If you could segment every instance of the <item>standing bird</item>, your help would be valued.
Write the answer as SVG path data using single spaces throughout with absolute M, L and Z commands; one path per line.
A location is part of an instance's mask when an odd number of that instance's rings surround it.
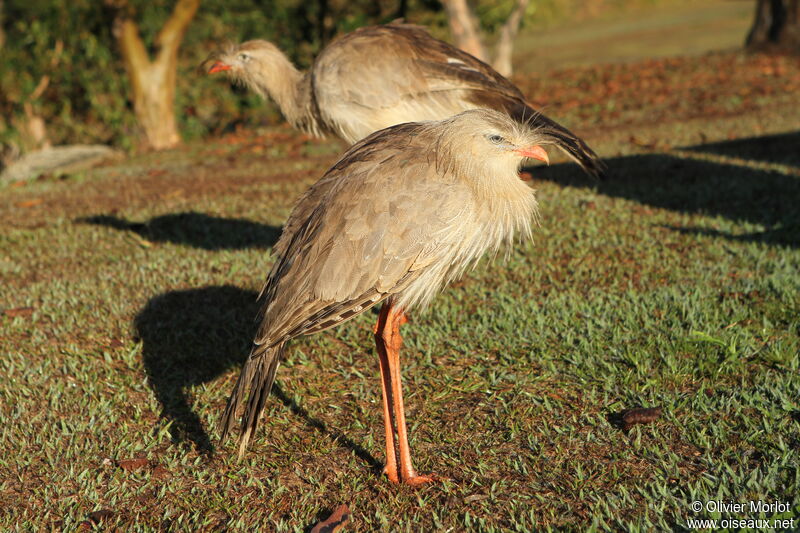
M 386 446 L 386 474 L 393 483 L 421 484 L 433 478 L 415 474 L 408 443 L 400 375 L 399 351 L 402 341 L 399 330 L 407 311 L 426 306 L 437 292 L 477 262 L 486 250 L 495 251 L 518 234 L 529 236 L 538 211 L 534 191 L 518 178 L 517 170 L 525 157 L 549 161 L 542 146 L 558 142 L 547 130 L 534 130 L 492 110 L 471 110 L 441 121 L 400 124 L 380 131 L 353 145 L 331 169 L 299 199 L 274 249 L 277 257 L 261 293 L 260 325 L 252 349 L 226 407 L 220 426 L 223 440 L 242 417 L 238 451 L 241 457 L 254 434 L 288 341 L 298 336 L 319 332 L 339 324 L 383 302 L 374 331 L 381 372 Z
M 501 111 L 521 123 L 548 130 L 555 145 L 580 164 L 588 174 L 600 178 L 605 167 L 592 150 L 569 130 L 532 108 L 518 88 L 488 65 L 467 53 L 429 35 L 421 26 L 396 23 L 362 28 L 336 39 L 321 52 L 308 72 L 301 73 L 276 46 L 264 40 L 252 40 L 211 55 L 205 64 L 209 73 L 226 72 L 230 78 L 275 101 L 292 126 L 317 136 L 333 133 L 351 144 L 376 131 L 399 123 L 443 119 L 469 109 L 486 108 Z

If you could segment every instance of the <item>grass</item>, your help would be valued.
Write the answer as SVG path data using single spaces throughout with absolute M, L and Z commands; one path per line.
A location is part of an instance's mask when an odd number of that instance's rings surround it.
M 293 200 L 333 162 L 342 144 L 307 139 L 280 127 L 140 157 L 82 174 L 0 190 L 0 354 L 0 414 L 0 530 L 92 528 L 158 530 L 305 530 L 345 501 L 351 506 L 353 531 L 684 530 L 689 518 L 728 516 L 690 510 L 693 500 L 789 501 L 790 511 L 775 516 L 800 518 L 800 213 L 799 114 L 783 90 L 762 91 L 764 80 L 735 75 L 718 95 L 744 94 L 720 108 L 685 105 L 697 88 L 680 85 L 658 109 L 674 109 L 654 120 L 649 101 L 629 95 L 624 115 L 593 114 L 594 98 L 578 99 L 562 118 L 608 158 L 613 177 L 605 183 L 588 182 L 569 164 L 532 169 L 543 218 L 534 244 L 517 245 L 506 260 L 486 261 L 436 299 L 431 310 L 406 325 L 403 375 L 416 467 L 446 479 L 418 490 L 391 486 L 380 474 L 383 446 L 378 370 L 370 333 L 373 314 L 291 344 L 259 435 L 242 461 L 236 462 L 233 443 L 219 443 L 215 426 L 254 334 L 255 297 L 271 263 L 269 252 Z M 691 70 L 707 71 L 708 57 L 667 65 L 658 88 L 678 87 Z M 663 408 L 661 419 L 623 431 L 618 424 L 621 411 L 638 406 Z M 595 71 L 578 69 L 547 83 L 568 93 Z M 773 90 L 800 76 L 792 60 L 779 60 Z M 735 57 L 749 73 L 762 59 Z M 627 67 L 651 76 L 654 66 L 647 62 Z
M 570 19 L 552 28 L 542 29 L 534 27 L 522 29 L 514 56 L 514 64 L 520 71 L 546 74 L 551 70 L 580 65 L 590 65 L 598 62 L 598 55 L 605 62 L 626 62 L 652 58 L 703 54 L 710 50 L 740 49 L 752 22 L 753 12 L 752 1 L 706 0 L 702 3 L 671 0 L 667 2 L 654 2 L 631 9 L 606 10 L 606 15 L 587 22 Z

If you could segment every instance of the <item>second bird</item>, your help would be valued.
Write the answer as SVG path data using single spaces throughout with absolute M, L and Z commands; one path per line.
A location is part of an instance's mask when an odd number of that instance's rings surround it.
M 284 116 L 294 127 L 318 136 L 333 133 L 351 144 L 378 130 L 400 123 L 443 119 L 469 109 L 486 108 L 506 113 L 516 121 L 547 132 L 555 144 L 594 177 L 602 176 L 605 166 L 585 142 L 561 125 L 532 108 L 518 88 L 488 65 L 469 54 L 429 35 L 422 27 L 408 24 L 392 23 L 386 25 L 365 27 L 336 39 L 321 52 L 308 72 L 300 72 L 274 44 L 263 40 L 249 41 L 213 54 L 206 64 L 209 73 L 222 72 L 265 97 L 275 100 Z

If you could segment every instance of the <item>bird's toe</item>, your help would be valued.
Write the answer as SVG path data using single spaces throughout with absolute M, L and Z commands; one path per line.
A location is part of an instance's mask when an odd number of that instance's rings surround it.
M 440 480 L 436 476 L 422 475 L 415 475 L 403 480 L 403 483 L 414 487 L 424 485 L 428 483 L 434 482 Z

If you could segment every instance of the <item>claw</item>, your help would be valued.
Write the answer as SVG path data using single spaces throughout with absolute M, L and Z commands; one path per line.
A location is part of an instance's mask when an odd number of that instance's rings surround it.
M 386 475 L 390 482 L 394 484 L 399 484 L 400 482 L 397 472 L 397 469 L 391 469 L 387 466 L 384 467 L 381 474 Z
M 420 475 L 415 475 L 403 481 L 403 483 L 407 485 L 417 487 L 429 483 L 434 482 L 439 480 L 435 476 Z

